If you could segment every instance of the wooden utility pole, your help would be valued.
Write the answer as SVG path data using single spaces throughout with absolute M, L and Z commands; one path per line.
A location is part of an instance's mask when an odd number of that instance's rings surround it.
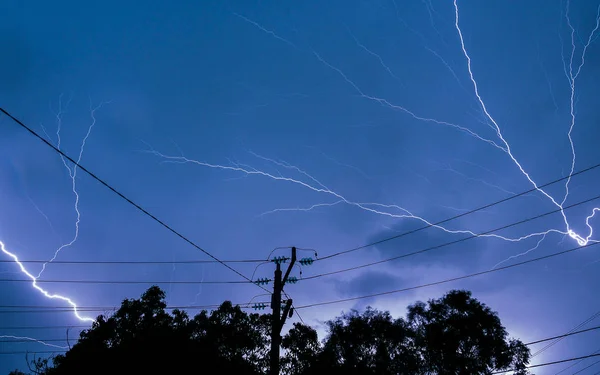
M 282 280 L 282 274 L 280 262 L 276 262 L 276 268 L 274 276 L 274 291 L 271 300 L 271 307 L 273 311 L 272 316 L 271 339 L 270 366 L 270 375 L 279 375 L 280 346 L 281 344 L 281 331 L 289 314 L 290 318 L 292 314 L 291 307 L 293 299 L 288 299 L 284 308 L 283 314 L 281 314 L 281 295 L 283 291 L 283 288 L 294 265 L 296 260 L 296 248 L 292 246 L 292 252 L 291 261 Z

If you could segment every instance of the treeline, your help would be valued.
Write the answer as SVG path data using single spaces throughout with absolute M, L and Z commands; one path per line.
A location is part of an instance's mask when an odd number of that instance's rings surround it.
M 445 374 L 460 375 L 489 374 L 497 371 L 510 370 L 519 375 L 528 373 L 526 369 L 530 356 L 529 350 L 521 341 L 509 338 L 496 313 L 471 296 L 470 292 L 457 290 L 425 303 L 419 302 L 409 306 L 406 318 L 393 318 L 389 313 L 368 308 L 363 312 L 352 311 L 327 322 L 327 336 L 320 342 L 314 328 L 297 322 L 282 339 L 281 374 L 292 375 L 325 374 L 330 375 L 414 375 Z M 79 341 L 63 355 L 58 355 L 51 359 L 37 359 L 28 364 L 31 372 L 39 375 L 104 374 L 188 374 L 223 373 L 241 375 L 268 374 L 270 343 L 270 314 L 247 313 L 227 301 L 211 312 L 203 311 L 193 317 L 180 310 L 166 311 L 165 293 L 159 287 L 151 287 L 138 299 L 126 300 L 111 317 L 99 316 L 91 328 L 81 332 Z M 25 374 L 15 370 L 10 375 Z

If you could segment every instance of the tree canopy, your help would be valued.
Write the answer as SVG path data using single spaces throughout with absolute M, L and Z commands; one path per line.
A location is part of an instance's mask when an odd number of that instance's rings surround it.
M 496 371 L 513 370 L 517 375 L 528 374 L 526 369 L 530 356 L 529 349 L 520 341 L 509 337 L 497 314 L 473 297 L 469 291 L 456 290 L 426 303 L 418 302 L 408 307 L 407 317 L 393 318 L 390 313 L 370 308 L 361 313 L 353 310 L 327 322 L 327 336 L 320 342 L 316 329 L 296 322 L 282 340 L 281 373 L 287 375 L 336 374 L 355 375 L 449 374 L 456 375 L 490 374 Z M 227 300 L 217 309 L 210 312 L 203 310 L 191 319 L 185 311 L 166 312 L 165 292 L 155 286 L 150 288 L 138 299 L 124 300 L 120 308 L 109 318 L 100 314 L 90 329 L 81 332 L 79 341 L 63 355 L 58 355 L 50 360 L 39 359 L 30 364 L 30 371 L 40 375 L 65 375 L 89 373 L 150 374 L 163 373 L 176 374 L 225 372 L 240 375 L 267 374 L 269 364 L 271 314 L 249 314 Z M 16 370 L 11 375 L 24 374 Z

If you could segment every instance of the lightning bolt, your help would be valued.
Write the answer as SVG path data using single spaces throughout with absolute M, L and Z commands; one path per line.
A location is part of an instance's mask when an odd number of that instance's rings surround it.
M 49 343 L 45 342 L 46 341 L 36 339 L 34 338 L 23 336 L 2 335 L 0 335 L 0 338 L 5 338 L 17 340 L 24 340 L 38 343 L 48 347 L 51 347 L 65 350 L 69 349 L 68 346 L 62 346 Z
M 466 179 L 477 182 L 497 190 L 504 193 L 511 195 L 516 195 L 517 193 L 506 189 L 498 185 L 489 182 L 483 179 L 471 177 L 453 168 L 450 164 L 444 163 L 444 167 L 440 168 L 439 171 L 446 171 L 460 176 Z
M 575 30 L 571 22 L 569 15 L 570 1 L 568 0 L 567 1 L 565 17 L 568 25 L 571 31 L 571 44 L 572 48 L 570 56 L 569 69 L 567 78 L 569 82 L 570 90 L 570 98 L 569 102 L 570 106 L 570 114 L 571 120 L 568 133 L 568 137 L 572 153 L 571 174 L 573 173 L 575 167 L 576 157 L 575 147 L 572 137 L 572 132 L 574 128 L 576 120 L 575 109 L 575 83 L 585 63 L 585 55 L 590 45 L 594 39 L 594 35 L 598 30 L 600 26 L 600 4 L 597 10 L 595 27 L 589 35 L 587 42 L 583 47 L 583 50 L 581 56 L 581 62 L 577 68 L 575 74 L 573 74 L 573 62 L 576 50 L 575 37 Z M 565 184 L 565 194 L 561 203 L 564 204 L 568 197 L 569 193 L 569 184 L 571 180 L 569 176 Z
M 405 86 L 404 85 L 401 80 L 392 70 L 385 62 L 381 56 L 368 48 L 358 40 L 358 38 L 352 33 L 348 27 L 347 28 L 348 32 L 354 40 L 358 47 L 359 47 L 377 59 L 381 65 L 388 73 L 391 76 L 403 86 Z
M 91 122 L 81 143 L 76 165 L 70 167 L 65 158 L 61 155 L 60 156 L 63 163 L 69 174 L 71 181 L 71 185 L 72 191 L 75 197 L 74 209 L 76 213 L 75 230 L 74 235 L 68 243 L 63 244 L 55 250 L 53 257 L 43 264 L 41 269 L 37 276 L 37 279 L 41 277 L 45 270 L 47 265 L 56 259 L 61 251 L 73 245 L 77 241 L 79 234 L 81 215 L 79 208 L 80 196 L 77 188 L 77 184 L 76 180 L 78 171 L 77 164 L 79 164 L 83 156 L 86 143 L 96 123 L 95 113 L 104 105 L 110 102 L 101 102 L 97 107 L 92 107 L 90 102 L 90 112 Z M 60 133 L 62 125 L 62 94 L 59 103 L 59 110 L 56 115 L 57 125 L 57 129 L 56 133 L 57 139 L 57 148 L 61 148 L 61 142 Z
M 190 304 L 195 305 L 198 303 L 198 299 L 202 293 L 203 282 L 205 278 L 205 268 L 203 264 L 202 263 L 201 268 L 202 271 L 200 283 L 198 285 L 198 291 L 195 296 L 194 301 Z
M 60 295 L 56 294 L 52 294 L 38 285 L 37 277 L 30 273 L 20 261 L 16 254 L 8 251 L 4 243 L 0 240 L 0 251 L 12 259 L 19 268 L 22 274 L 23 274 L 31 280 L 31 286 L 47 298 L 52 299 L 59 300 L 65 302 L 71 306 L 73 310 L 75 317 L 81 321 L 93 323 L 96 320 L 91 318 L 82 316 L 79 314 L 77 305 L 74 301 L 67 297 Z
M 65 302 L 72 307 L 74 315 L 77 319 L 83 322 L 94 322 L 94 318 L 86 317 L 80 315 L 77 305 L 73 300 L 65 296 L 57 294 L 53 294 L 43 288 L 39 284 L 39 279 L 45 270 L 47 265 L 53 261 L 63 249 L 73 245 L 77 241 L 79 233 L 79 227 L 81 216 L 79 209 L 79 194 L 77 188 L 76 181 L 78 168 L 77 165 L 70 167 L 65 158 L 61 154 L 61 159 L 69 174 L 71 181 L 71 189 L 75 197 L 75 203 L 74 205 L 76 214 L 75 233 L 71 241 L 60 246 L 54 253 L 52 258 L 43 264 L 42 268 L 37 275 L 32 274 L 19 259 L 15 253 L 9 251 L 4 243 L 0 241 L 0 250 L 14 261 L 20 270 L 22 274 L 31 280 L 32 287 L 39 292 L 46 298 L 58 300 Z M 90 102 L 90 111 L 91 123 L 81 143 L 77 160 L 78 164 L 81 161 L 86 144 L 96 123 L 96 111 L 109 102 L 103 102 L 94 108 Z M 60 150 L 61 144 L 61 140 L 60 136 L 62 127 L 62 119 L 65 112 L 62 101 L 62 94 L 59 98 L 59 108 L 56 114 L 57 128 L 56 134 L 57 138 L 57 146 Z M 25 338 L 34 341 L 40 341 L 32 338 Z M 70 98 L 66 105 L 67 108 L 71 100 Z M 48 133 L 44 129 L 49 139 Z
M 273 31 L 268 29 L 267 29 L 258 23 L 240 14 L 234 12 L 233 14 L 243 20 L 258 28 L 262 31 L 285 43 L 298 50 L 300 50 L 300 48 L 290 41 L 280 36 Z
M 34 201 L 29 194 L 26 194 L 28 199 L 32 205 L 40 215 L 42 215 L 49 226 L 54 235 L 60 240 L 60 237 L 58 233 L 55 229 L 53 224 L 48 215 L 44 213 L 41 209 Z
M 405 208 L 395 204 L 385 204 L 373 202 L 359 202 L 351 200 L 338 192 L 327 188 L 314 177 L 298 167 L 292 165 L 288 163 L 263 157 L 260 159 L 272 161 L 276 165 L 295 170 L 315 183 L 314 184 L 288 176 L 277 175 L 261 170 L 249 167 L 244 167 L 239 164 L 227 165 L 215 164 L 188 158 L 184 156 L 177 156 L 167 155 L 153 149 L 145 151 L 161 158 L 163 162 L 167 163 L 186 164 L 191 164 L 203 167 L 241 173 L 248 176 L 257 176 L 300 186 L 316 193 L 328 195 L 337 199 L 334 203 L 314 205 L 308 208 L 284 209 L 278 209 L 289 211 L 293 210 L 308 211 L 315 208 L 327 205 L 336 205 L 342 203 L 372 213 L 398 219 L 413 219 L 451 234 L 467 234 L 473 236 L 497 238 L 507 241 L 514 242 L 518 242 L 529 238 L 541 236 L 551 233 L 567 234 L 569 233 L 556 229 L 550 229 L 546 231 L 533 233 L 518 237 L 508 237 L 495 234 L 487 234 L 481 235 L 469 230 L 457 230 L 447 228 L 441 225 L 437 225 L 419 216 L 415 215 Z
M 314 204 L 308 207 L 303 208 L 299 207 L 293 208 L 281 208 L 275 209 L 261 213 L 258 217 L 261 217 L 279 212 L 294 211 L 299 211 L 308 212 L 320 207 L 331 207 L 345 202 L 342 200 L 338 200 L 338 201 L 331 203 L 324 203 Z
M 514 255 L 511 256 L 499 262 L 492 267 L 492 269 L 495 269 L 501 265 L 511 260 L 511 259 L 515 259 L 519 257 L 524 256 L 531 252 L 535 250 L 539 247 L 546 237 L 545 233 L 537 242 L 537 244 L 533 247 L 521 253 Z
M 363 98 L 408 115 L 416 120 L 450 127 L 490 145 L 506 154 L 522 175 L 542 196 L 559 209 L 565 229 L 550 228 L 546 230 L 517 237 L 507 237 L 494 234 L 488 234 L 483 236 L 496 238 L 506 241 L 517 242 L 532 238 L 539 238 L 536 246 L 517 256 L 521 256 L 538 248 L 547 235 L 556 233 L 567 236 L 583 247 L 592 241 L 593 229 L 590 222 L 600 208 L 594 208 L 585 221 L 590 233 L 584 236 L 578 233 L 573 229 L 563 209 L 564 204 L 568 197 L 570 176 L 565 183 L 565 196 L 560 200 L 554 197 L 536 183 L 532 176 L 518 159 L 509 142 L 505 137 L 501 127 L 491 113 L 483 98 L 473 70 L 473 63 L 464 41 L 463 32 L 460 26 L 460 17 L 458 3 L 454 0 L 454 25 L 460 41 L 460 48 L 465 59 L 468 72 L 469 81 L 472 86 L 474 96 L 484 119 L 483 123 L 494 131 L 496 140 L 488 138 L 467 127 L 453 123 L 423 116 L 401 105 L 392 103 L 387 99 L 368 94 L 340 69 L 327 61 L 318 53 L 312 49 L 313 56 L 325 66 L 335 72 Z M 188 158 L 184 156 L 175 156 L 167 155 L 152 149 L 148 151 L 168 162 L 193 164 L 203 167 L 241 173 L 246 176 L 257 176 L 300 186 L 316 193 L 328 195 L 335 198 L 335 202 L 319 203 L 303 208 L 280 208 L 263 213 L 262 215 L 284 211 L 310 211 L 319 207 L 346 204 L 374 214 L 403 219 L 413 219 L 451 234 L 475 234 L 471 231 L 451 229 L 438 225 L 434 225 L 426 219 L 413 214 L 408 210 L 398 205 L 355 201 L 346 197 L 341 193 L 329 188 L 304 170 L 285 162 L 254 155 L 275 165 L 298 173 L 306 179 L 274 174 L 238 163 L 230 165 L 217 164 Z M 600 24 L 600 7 L 599 5 L 595 26 L 584 44 L 580 65 L 574 66 L 575 44 L 575 32 L 567 11 L 566 18 L 571 31 L 572 49 L 568 69 L 563 59 L 571 90 L 570 103 L 571 121 L 567 135 L 570 143 L 572 156 L 570 174 L 574 171 L 576 156 L 572 135 L 575 124 L 575 82 L 579 76 L 584 65 L 586 52 L 593 41 Z M 380 56 L 363 45 L 352 35 L 358 46 L 379 60 L 381 65 L 390 73 L 389 67 Z M 244 20 L 252 24 L 264 32 L 290 45 L 290 43 L 257 23 L 244 17 Z M 428 49 L 444 63 L 459 83 L 458 76 L 446 61 L 433 50 Z M 509 193 L 513 193 L 495 185 L 490 186 Z M 422 35 L 411 29 L 415 33 L 424 39 Z
M 495 141 L 485 138 L 467 127 L 445 121 L 425 117 L 421 116 L 410 110 L 400 105 L 393 104 L 386 99 L 368 95 L 353 81 L 340 69 L 334 66 L 325 60 L 315 51 L 313 51 L 313 55 L 324 65 L 338 73 L 349 85 L 353 87 L 358 94 L 362 97 L 388 107 L 394 110 L 400 111 L 405 113 L 417 120 L 425 122 L 433 123 L 454 128 L 475 138 L 485 142 L 504 152 L 509 152 L 502 146 L 497 144 Z
M 570 106 L 571 122 L 568 133 L 568 137 L 572 153 L 571 171 L 565 185 L 565 195 L 560 203 L 552 196 L 543 189 L 541 189 L 513 154 L 510 145 L 503 135 L 500 127 L 488 110 L 486 105 L 480 93 L 478 84 L 474 76 L 472 68 L 472 61 L 465 45 L 462 31 L 459 24 L 459 11 L 457 0 L 453 1 L 455 12 L 455 27 L 458 34 L 462 51 L 467 61 L 467 67 L 470 79 L 473 86 L 474 92 L 483 112 L 494 127 L 497 135 L 503 145 L 506 152 L 510 158 L 520 171 L 533 186 L 538 191 L 551 201 L 555 206 L 559 208 L 566 228 L 567 234 L 581 246 L 587 245 L 593 234 L 593 230 L 588 221 L 593 217 L 598 208 L 594 208 L 592 214 L 585 220 L 590 231 L 589 235 L 584 238 L 573 230 L 563 209 L 564 203 L 568 197 L 569 191 L 570 175 L 574 172 L 576 154 L 574 145 L 571 134 L 575 125 L 575 103 L 574 99 L 575 95 L 575 82 L 585 62 L 585 54 L 594 37 L 594 36 L 600 25 L 600 5 L 598 8 L 595 27 L 590 34 L 587 42 L 584 46 L 581 59 L 581 63 L 573 75 L 573 62 L 576 48 L 574 36 L 575 32 L 568 15 L 569 3 L 567 5 L 566 19 L 571 31 L 572 49 L 570 59 L 568 76 L 571 89 Z

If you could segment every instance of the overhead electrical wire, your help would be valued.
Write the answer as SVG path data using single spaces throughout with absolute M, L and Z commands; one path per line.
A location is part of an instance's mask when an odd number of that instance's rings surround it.
M 303 309 L 326 305 L 334 304 L 352 301 L 403 292 L 438 285 L 470 278 L 486 274 L 497 272 L 504 270 L 521 266 L 527 264 L 551 258 L 594 246 L 598 245 L 600 242 L 595 242 L 558 252 L 509 265 L 456 277 L 428 283 L 410 287 L 377 293 L 366 295 L 346 298 L 314 303 L 300 306 L 297 306 L 296 309 Z
M 529 346 L 553 340 L 557 338 L 561 338 L 569 336 L 573 336 L 591 331 L 600 329 L 600 325 L 595 327 L 592 327 L 587 329 L 574 332 L 564 335 L 555 336 L 537 340 L 532 342 L 524 343 L 525 346 Z M 32 342 L 32 340 L 18 339 L 12 340 L 0 340 L 0 343 L 17 343 Z M 66 338 L 54 338 L 50 339 L 35 339 L 39 341 L 50 342 L 55 342 L 66 341 Z M 67 326 L 56 327 L 59 328 L 72 328 Z M 85 326 L 79 326 L 83 328 L 89 329 L 89 327 Z M 49 328 L 47 327 L 40 327 L 43 328 Z
M 4 109 L 0 107 L 0 111 L 27 131 L 89 175 L 94 179 L 159 224 L 183 240 L 208 256 L 215 262 L 221 264 L 249 282 L 253 281 L 229 265 L 224 261 L 219 259 L 173 228 L 130 199 L 70 157 Z M 438 222 L 429 224 L 422 227 L 364 245 L 325 256 L 317 259 L 321 261 L 369 247 L 421 231 L 422 230 L 454 220 L 511 200 L 524 195 L 537 191 L 537 190 L 572 177 L 592 170 L 600 166 L 600 163 L 579 171 L 523 192 L 460 214 Z M 492 270 L 484 271 L 484 273 L 505 269 L 531 262 L 532 260 Z M 466 240 L 468 238 L 464 238 L 453 242 L 441 245 L 435 248 Z M 242 260 L 241 262 L 263 262 L 263 260 Z M 315 278 L 326 275 L 314 275 L 316 276 L 303 278 L 306 279 Z M 268 292 L 266 288 L 259 285 L 258 286 Z M 529 221 L 534 219 L 532 218 L 518 223 Z M 406 254 L 400 257 L 405 257 L 413 254 Z M 483 273 L 478 273 L 468 277 L 472 277 Z M 308 305 L 295 308 L 307 308 Z M 428 251 L 433 249 L 424 249 L 422 252 Z M 561 252 L 553 255 L 558 255 L 565 252 Z M 178 282 L 181 283 L 194 283 L 192 282 Z M 538 217 L 551 214 L 547 213 Z M 537 258 L 538 261 L 545 258 Z M 471 236 L 470 238 L 474 238 L 478 236 Z M 337 273 L 346 271 L 345 270 L 336 272 Z M 509 226 L 518 225 L 516 223 Z M 359 268 L 365 267 L 365 264 Z M 175 262 L 167 262 L 172 264 Z
M 511 196 L 462 213 L 440 221 L 433 223 L 389 237 L 382 239 L 363 245 L 341 251 L 318 258 L 319 261 L 321 261 L 360 250 L 377 245 L 418 232 L 436 226 L 470 215 L 477 212 L 517 198 L 537 191 L 543 188 L 573 177 L 593 170 L 600 167 L 600 163 L 596 164 L 565 176 L 538 186 L 537 188 L 533 188 Z
M 153 281 L 149 280 L 145 281 L 129 280 L 77 280 L 79 279 L 71 280 L 51 280 L 37 280 L 37 284 L 50 283 L 61 283 L 84 284 L 184 284 L 188 285 L 190 284 L 194 285 L 199 284 L 252 284 L 252 281 L 202 281 L 171 281 L 167 280 L 159 281 Z M 31 282 L 31 280 L 21 279 L 11 279 L 1 278 L 0 282 Z
M 327 272 L 310 276 L 304 276 L 301 280 L 309 280 L 346 272 L 384 263 L 424 253 L 451 245 L 463 242 L 502 230 L 506 229 L 532 221 L 552 214 L 561 212 L 561 209 L 557 209 L 509 224 L 487 231 L 478 234 L 472 235 L 455 240 L 408 253 L 386 259 L 359 265 L 339 270 Z M 563 207 L 562 211 L 599 199 L 600 199 L 600 195 Z
M 231 263 L 236 262 L 264 262 L 264 260 L 254 260 L 224 261 L 219 259 L 183 235 L 120 192 L 70 157 L 4 109 L 0 107 L 0 111 L 12 120 L 48 146 L 74 164 L 104 186 L 159 224 L 179 237 L 189 244 L 212 258 L 214 260 L 205 262 L 211 262 L 220 263 L 240 276 L 249 282 L 253 281 L 233 268 L 227 265 L 227 262 Z M 454 220 L 533 192 L 537 190 L 567 179 L 590 171 L 596 168 L 600 167 L 600 163 L 558 179 L 549 182 L 532 189 L 516 194 L 506 198 L 454 216 L 438 222 L 364 245 L 318 258 L 320 261 L 375 245 L 408 235 L 422 230 Z M 520 224 L 561 210 L 554 210 L 554 211 L 518 222 L 492 231 L 496 231 Z M 84 262 L 86 263 L 111 264 L 133 264 L 137 262 L 133 261 L 107 261 L 105 262 Z M 463 241 L 478 236 L 472 236 L 438 246 L 439 247 Z M 319 277 L 325 275 L 316 275 L 303 278 L 305 280 Z M 577 204 L 581 204 L 599 197 L 595 197 Z M 164 262 L 143 262 L 149 264 L 156 263 L 161 264 Z M 420 250 L 422 252 L 432 250 L 432 248 Z M 179 261 L 189 263 L 203 261 Z M 415 254 L 411 253 L 399 257 L 404 257 Z M 165 260 L 164 264 L 175 263 L 179 262 L 166 262 Z M 479 236 L 489 233 L 491 232 L 480 233 Z M 564 208 L 566 209 L 575 206 L 576 204 Z M 347 270 L 341 270 L 334 273 L 344 272 Z M 63 261 L 63 263 L 72 263 L 67 261 Z M 359 267 L 361 268 L 369 265 L 364 265 Z M 383 261 L 389 261 L 397 258 Z
M 394 294 L 428 287 L 466 279 L 474 277 L 497 272 L 521 266 L 543 260 L 548 259 L 598 245 L 600 241 L 581 246 L 527 260 L 509 265 L 487 270 L 451 278 L 418 285 L 404 288 L 387 291 L 359 296 L 333 300 L 314 303 L 295 307 L 296 310 L 301 309 L 305 309 L 320 306 L 340 303 L 375 297 L 380 296 Z M 258 304 L 262 303 L 266 304 L 269 302 L 255 302 Z
M 554 375 L 558 375 L 576 366 L 585 360 L 586 359 L 583 359 L 573 363 L 559 371 L 554 374 Z M 600 349 L 593 353 L 600 353 Z M 577 373 L 578 372 L 570 374 L 573 375 Z
M 593 314 L 585 320 L 570 330 L 568 333 L 572 332 L 581 328 L 599 317 L 600 317 L 600 311 L 597 311 L 597 312 Z M 532 358 L 539 355 L 562 340 L 562 338 L 557 338 L 557 340 L 548 344 L 532 354 Z
M 557 209 L 534 216 L 474 235 L 470 235 L 456 240 L 429 247 L 405 254 L 386 259 L 368 263 L 352 267 L 309 276 L 302 277 L 300 280 L 305 281 L 364 268 L 416 255 L 438 249 L 444 247 L 476 238 L 535 220 L 552 214 L 561 212 L 561 209 Z M 84 280 L 76 279 L 74 280 L 38 280 L 39 283 L 64 283 L 87 284 L 189 284 L 193 285 L 200 284 L 246 284 L 253 283 L 253 280 L 243 281 L 235 281 L 231 280 L 219 281 L 212 281 L 208 280 L 200 281 L 158 281 L 118 280 Z M 595 200 L 600 199 L 600 195 L 563 207 L 563 211 Z M 23 279 L 11 279 L 1 278 L 0 282 L 29 282 L 29 280 Z M 261 261 L 263 265 L 269 262 Z
M 548 362 L 543 363 L 534 365 L 526 366 L 527 369 L 542 367 L 552 365 L 564 363 L 574 361 L 596 357 L 600 356 L 600 353 L 594 353 L 589 355 L 578 357 L 574 357 L 556 361 Z M 515 370 L 511 369 L 507 370 L 499 371 L 491 373 L 491 375 L 502 374 Z
M 144 214 L 175 235 L 214 260 L 246 280 L 250 280 L 247 277 L 200 246 L 185 236 L 132 200 L 116 189 L 92 172 L 73 159 L 69 156 L 11 114 L 0 106 L 0 111 L 24 129 L 65 158 L 98 182 Z
M 111 191 L 141 212 L 175 235 L 206 255 L 216 262 L 221 264 L 247 281 L 251 282 L 253 281 L 240 272 L 201 247 L 193 241 L 176 230 L 116 189 L 72 158 L 51 143 L 0 106 L 0 111 L 21 127 L 73 164 L 83 171 L 95 180 Z M 270 291 L 263 286 L 258 284 L 256 285 L 265 291 L 270 293 Z M 302 322 L 303 321 L 299 313 L 296 314 Z
M 163 264 L 167 265 L 176 264 L 197 264 L 220 263 L 258 263 L 265 262 L 265 259 L 244 259 L 240 260 L 221 260 L 220 262 L 213 260 L 191 260 L 169 261 L 80 261 L 58 260 L 52 261 L 52 264 L 72 264 L 81 265 L 85 264 L 100 265 L 108 265 L 112 264 L 116 265 L 120 264 L 125 265 L 142 265 Z M 47 263 L 47 260 L 23 260 L 19 259 L 19 263 L 32 264 L 40 264 Z M 14 261 L 2 259 L 0 263 L 14 263 Z

